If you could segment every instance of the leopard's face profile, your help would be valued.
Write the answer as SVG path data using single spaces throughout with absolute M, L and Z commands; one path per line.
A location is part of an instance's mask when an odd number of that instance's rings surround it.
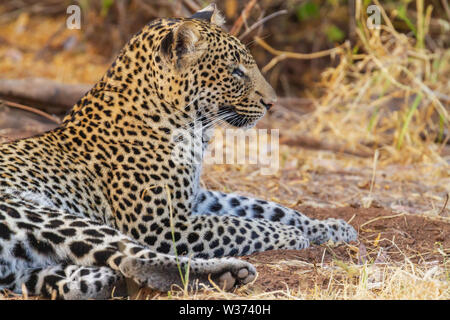
M 198 103 L 197 115 L 211 121 L 224 120 L 229 124 L 236 127 L 251 127 L 259 120 L 276 100 L 276 95 L 273 89 L 266 81 L 259 70 L 250 52 L 237 38 L 224 31 L 215 20 L 207 21 L 200 19 L 180 20 L 177 26 L 167 33 L 161 40 L 160 50 L 165 66 L 162 71 L 168 70 L 177 75 L 181 76 L 181 80 L 175 79 L 191 85 L 190 99 L 185 100 L 186 105 Z M 172 78 L 167 78 L 164 85 L 170 85 Z M 187 108 L 183 104 L 180 108 Z
M 200 12 L 190 18 L 168 19 L 157 20 L 146 27 L 130 41 L 119 60 L 124 64 L 119 70 L 116 64 L 113 74 L 124 74 L 118 80 L 128 82 L 127 87 L 133 83 L 138 83 L 139 96 L 135 100 L 145 100 L 147 96 L 156 95 L 171 109 L 176 108 L 178 112 L 190 121 L 201 121 L 203 125 L 207 124 L 226 123 L 234 127 L 250 128 L 263 116 L 276 100 L 276 95 L 273 89 L 266 81 L 259 70 L 250 52 L 239 40 L 222 29 L 220 25 L 221 19 L 216 11 L 212 12 Z M 137 59 L 135 67 L 130 62 Z M 148 106 L 148 101 L 142 101 Z

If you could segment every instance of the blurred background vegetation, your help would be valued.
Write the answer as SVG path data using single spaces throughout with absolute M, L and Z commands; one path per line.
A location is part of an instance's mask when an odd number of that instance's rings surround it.
M 351 47 L 360 48 L 360 43 L 356 33 L 357 24 L 355 13 L 356 0 L 260 0 L 256 1 L 238 0 L 221 0 L 216 2 L 227 19 L 226 27 L 230 31 L 248 3 L 253 2 L 240 33 L 240 39 L 249 46 L 259 65 L 264 67 L 270 60 L 272 55 L 253 43 L 253 38 L 256 34 L 266 40 L 272 47 L 286 51 L 303 52 L 313 52 L 331 48 L 350 40 Z M 207 5 L 211 1 L 203 0 L 85 0 L 72 1 L 50 0 L 3 0 L 0 24 L 13 20 L 25 12 L 32 16 L 57 16 L 66 15 L 66 9 L 71 4 L 78 4 L 82 9 L 82 24 L 81 41 L 93 46 L 97 52 L 107 59 L 113 59 L 129 38 L 151 20 L 160 17 L 190 16 L 195 11 Z M 321 70 L 337 62 L 327 57 L 311 60 L 285 60 L 278 64 L 268 75 L 272 83 L 280 95 L 294 95 L 319 78 Z M 425 0 L 424 8 L 432 7 L 428 32 L 425 38 L 425 45 L 432 50 L 436 47 L 448 47 L 450 43 L 449 5 L 447 0 Z M 389 15 L 396 31 L 417 37 L 417 9 L 415 0 L 382 0 L 381 4 Z M 274 14 L 274 17 L 250 32 L 245 31 L 261 19 Z M 370 0 L 360 1 L 364 9 L 374 2 Z
M 450 95 L 450 8 L 447 0 L 224 0 L 216 2 L 228 21 L 224 27 L 249 47 L 262 71 L 280 96 L 295 98 L 281 103 L 288 109 L 297 113 L 302 120 L 293 133 L 314 138 L 316 142 L 326 141 L 361 155 L 373 155 L 374 150 L 380 149 L 382 158 L 397 161 L 418 161 L 442 155 L 448 142 L 448 130 Z M 128 39 L 151 20 L 160 17 L 187 17 L 211 2 L 204 0 L 86 0 L 71 1 L 49 0 L 4 0 L 0 5 L 0 73 L 3 78 L 31 77 L 36 75 L 72 83 L 94 83 L 102 74 Z M 78 3 L 82 10 L 81 30 L 66 29 L 67 6 Z M 377 5 L 381 11 L 381 30 L 372 30 L 367 27 L 368 5 Z M 52 72 L 52 66 L 59 66 L 58 71 Z

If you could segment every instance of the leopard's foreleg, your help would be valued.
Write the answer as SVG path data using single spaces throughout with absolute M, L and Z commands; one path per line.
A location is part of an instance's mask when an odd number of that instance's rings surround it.
M 296 227 L 313 243 L 319 244 L 327 241 L 331 239 L 336 242 L 342 241 L 347 242 L 353 241 L 357 239 L 357 232 L 351 225 L 340 219 L 331 218 L 324 220 L 319 220 L 310 218 L 298 211 L 284 207 L 277 203 L 233 194 L 228 194 L 216 191 L 210 191 L 202 189 L 198 194 L 193 212 L 194 215 L 205 215 L 234 216 L 257 220 L 261 219 Z

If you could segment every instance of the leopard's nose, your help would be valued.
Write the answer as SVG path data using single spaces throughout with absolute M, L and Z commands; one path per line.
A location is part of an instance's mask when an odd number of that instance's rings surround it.
M 263 89 L 265 89 L 261 92 L 265 93 L 262 96 L 262 102 L 268 111 L 277 101 L 277 96 L 275 91 L 265 80 L 263 84 Z
M 268 97 L 261 98 L 261 102 L 265 107 L 268 110 L 276 103 L 277 99 L 277 97 L 275 96 L 271 96 L 273 97 L 267 98 Z
M 274 105 L 277 99 L 277 96 L 275 91 L 272 87 L 264 78 L 259 69 L 255 66 L 252 70 L 252 78 L 255 79 L 255 86 L 256 92 L 260 97 L 260 101 L 265 107 L 268 110 Z
M 261 104 L 265 106 L 264 107 L 268 110 L 273 106 L 273 103 L 267 102 L 266 101 L 266 100 L 261 98 L 260 101 Z

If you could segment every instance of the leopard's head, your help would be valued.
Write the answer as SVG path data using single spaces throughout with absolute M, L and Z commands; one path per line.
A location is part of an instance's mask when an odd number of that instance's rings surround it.
M 106 104 L 116 106 L 112 111 L 118 113 L 120 118 L 124 114 L 139 120 L 150 121 L 148 125 L 154 127 L 155 123 L 163 127 L 168 122 L 172 125 L 180 126 L 181 120 L 187 123 L 200 122 L 210 128 L 216 123 L 221 122 L 236 127 L 247 128 L 252 127 L 276 101 L 276 95 L 272 87 L 266 82 L 249 51 L 239 40 L 222 29 L 223 20 L 215 5 L 211 5 L 187 18 L 172 18 L 155 20 L 146 26 L 129 41 L 111 67 L 101 80 L 91 91 L 90 95 L 94 94 L 105 99 L 112 97 L 111 92 L 119 93 L 126 101 L 108 100 Z M 65 119 L 65 122 L 87 113 L 87 109 L 82 106 L 90 100 L 86 98 L 80 101 Z M 109 92 L 105 95 L 99 94 L 103 91 Z
M 158 69 L 164 76 L 158 78 L 160 88 L 169 94 L 166 99 L 178 100 L 180 109 L 196 111 L 196 117 L 212 124 L 221 120 L 235 127 L 249 128 L 254 125 L 276 101 L 276 94 L 272 87 L 266 82 L 248 49 L 235 37 L 229 34 L 221 28 L 223 20 L 215 5 L 210 5 L 189 18 L 177 20 L 171 29 L 162 36 L 158 51 L 163 67 Z

